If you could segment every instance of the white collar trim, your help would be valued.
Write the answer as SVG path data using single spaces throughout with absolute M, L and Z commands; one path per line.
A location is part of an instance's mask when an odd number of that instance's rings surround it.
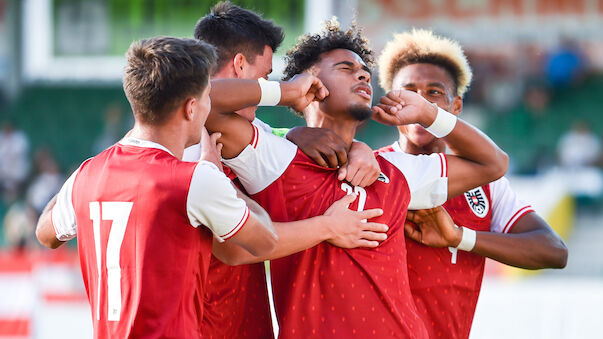
M 119 141 L 120 144 L 125 145 L 141 147 L 148 148 L 153 148 L 162 150 L 167 152 L 171 155 L 173 156 L 175 155 L 171 152 L 164 146 L 158 143 L 153 142 L 148 140 L 146 140 L 130 137 L 125 137 Z

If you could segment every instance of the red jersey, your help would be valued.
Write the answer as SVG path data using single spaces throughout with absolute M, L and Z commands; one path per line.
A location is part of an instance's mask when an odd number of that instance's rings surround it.
M 415 337 L 426 338 L 427 333 L 414 305 L 408 284 L 403 226 L 408 205 L 420 208 L 436 206 L 446 200 L 447 186 L 444 155 L 416 156 L 394 153 L 378 157 L 382 172 L 379 181 L 367 188 L 354 187 L 337 180 L 337 171 L 320 167 L 288 141 L 256 129 L 253 142 L 236 158 L 225 161 L 236 173 L 251 196 L 266 209 L 274 221 L 283 222 L 297 220 L 321 215 L 334 202 L 346 194 L 358 194 L 358 199 L 349 207 L 359 210 L 381 207 L 385 213 L 374 221 L 389 224 L 388 238 L 375 249 L 341 249 L 325 243 L 287 257 L 271 261 L 272 284 L 277 317 L 280 328 L 280 338 L 372 337 L 379 338 Z
M 229 339 L 234 338 L 269 339 L 274 337 L 266 279 L 266 274 L 263 263 L 233 266 L 226 265 L 212 255 L 205 289 L 203 322 L 204 336 L 209 339 Z M 183 160 L 190 161 L 198 161 L 201 154 L 201 149 L 199 143 L 186 149 L 183 156 Z M 235 175 L 228 167 L 224 166 L 224 172 L 238 188 L 245 192 L 244 188 L 240 184 Z M 257 119 L 252 122 L 257 127 L 271 133 L 271 127 Z
M 57 197 L 57 202 L 52 212 L 52 221 L 58 238 L 65 241 L 78 235 L 78 246 L 83 277 L 92 311 L 95 338 L 125 338 L 129 337 L 162 338 L 189 338 L 202 336 L 201 322 L 203 307 L 203 295 L 211 252 L 212 233 L 220 242 L 230 238 L 243 226 L 250 213 L 243 201 L 238 198 L 228 179 L 210 162 L 189 163 L 180 161 L 161 145 L 147 141 L 127 137 L 119 143 L 84 163 L 66 182 Z
M 474 253 L 457 250 L 456 248 L 431 248 L 407 238 L 406 243 L 409 279 L 411 289 L 419 314 L 423 319 L 431 338 L 468 338 L 481 287 L 484 270 L 485 258 Z M 473 189 L 447 201 L 443 206 L 458 226 L 463 226 L 478 231 L 509 232 L 518 219 L 533 210 L 530 206 L 521 201 L 510 189 L 507 178 L 502 178 L 487 185 Z M 379 150 L 381 152 L 403 152 L 397 143 Z

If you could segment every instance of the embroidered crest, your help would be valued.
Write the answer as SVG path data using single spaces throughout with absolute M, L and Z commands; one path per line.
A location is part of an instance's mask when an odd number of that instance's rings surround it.
M 472 190 L 465 192 L 464 194 L 468 204 L 475 215 L 483 219 L 487 214 L 489 210 L 489 203 L 486 197 L 486 195 L 481 186 Z
M 380 176 L 376 179 L 387 184 L 388 183 L 390 182 L 389 178 L 383 173 L 382 172 L 378 175 Z

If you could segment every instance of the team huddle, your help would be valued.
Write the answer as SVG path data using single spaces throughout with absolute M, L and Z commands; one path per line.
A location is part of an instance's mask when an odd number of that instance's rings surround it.
M 272 300 L 281 338 L 468 338 L 480 290 L 486 257 L 517 267 L 532 269 L 565 267 L 568 252 L 562 240 L 534 210 L 514 194 L 505 178 L 508 156 L 480 131 L 458 117 L 473 74 L 459 43 L 421 29 L 394 35 L 377 59 L 356 25 L 344 31 L 334 19 L 326 23 L 321 33 L 303 36 L 287 54 L 283 81 L 267 81 L 272 69 L 272 56 L 284 39 L 283 29 L 253 12 L 224 1 L 199 20 L 194 29 L 195 39 L 159 37 L 138 41 L 129 47 L 123 85 L 135 118 L 134 128 L 118 143 L 80 165 L 42 213 L 35 233 L 41 243 L 53 249 L 77 236 L 82 273 L 91 308 L 95 338 L 274 338 L 271 310 Z M 399 128 L 400 139 L 376 151 L 354 138 L 357 128 L 369 118 Z M 306 120 L 306 127 L 275 129 L 255 117 L 257 106 L 287 106 Z M 372 107 L 372 68 L 377 68 L 385 95 Z

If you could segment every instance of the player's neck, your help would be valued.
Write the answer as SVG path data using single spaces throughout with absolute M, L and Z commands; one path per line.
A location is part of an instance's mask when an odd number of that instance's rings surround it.
M 347 146 L 349 150 L 353 141 L 358 125 L 359 127 L 360 122 L 353 120 L 349 120 L 337 118 L 324 114 L 314 114 L 316 115 L 306 116 L 307 127 L 325 128 L 329 129 L 343 139 Z
M 401 134 L 398 143 L 402 151 L 409 154 L 417 155 L 421 154 L 444 153 L 446 150 L 446 144 L 440 139 L 435 139 L 431 142 L 427 144 L 423 145 L 417 145 L 409 141 L 405 136 Z
M 168 124 L 160 127 L 154 126 L 143 125 L 136 123 L 134 127 L 128 135 L 130 137 L 154 142 L 163 146 L 169 150 L 173 155 L 179 159 L 182 159 L 186 142 L 183 138 L 184 133 L 180 130 L 175 130 L 174 126 Z

